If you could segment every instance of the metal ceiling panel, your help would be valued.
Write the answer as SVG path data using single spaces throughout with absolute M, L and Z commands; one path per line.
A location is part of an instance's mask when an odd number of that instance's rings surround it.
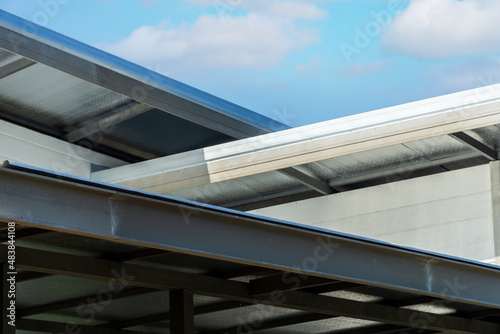
M 192 123 L 187 122 L 184 120 L 153 108 L 152 110 L 122 122 L 107 130 L 105 134 L 100 133 L 89 138 L 97 142 L 104 136 L 104 141 L 108 141 L 121 144 L 149 154 L 158 157 L 171 155 L 200 148 L 206 145 L 214 145 L 230 141 L 233 139 L 223 134 L 215 132 L 202 126 Z
M 500 148 L 500 130 L 499 125 L 489 126 L 475 129 L 465 132 L 482 143 L 498 151 Z
M 131 101 L 129 99 L 121 95 L 86 82 L 41 64 L 36 64 L 0 80 L 0 99 L 6 104 L 13 105 L 16 109 L 10 108 L 5 110 L 47 125 L 62 128 L 77 125 L 87 119 L 92 119 L 104 112 Z
M 264 319 L 271 319 L 283 317 L 299 317 L 307 312 L 292 310 L 284 308 L 267 305 L 251 305 L 226 311 L 202 315 L 196 318 L 197 323 L 204 331 L 208 332 L 216 330 L 236 328 L 240 328 L 240 331 L 258 330 L 259 328 L 258 324 L 264 321 Z
M 71 277 L 56 275 L 51 275 L 33 280 L 18 282 L 19 288 L 16 303 L 20 308 L 27 309 L 57 302 L 64 300 L 77 298 L 80 297 L 84 300 L 84 297 L 93 295 L 95 292 L 106 288 L 107 284 L 106 282 L 97 281 L 80 278 Z M 40 285 L 45 288 L 40 289 Z
M 301 191 L 304 191 L 304 187 L 299 182 L 276 171 L 230 180 L 214 183 L 192 188 L 185 189 L 168 193 L 168 195 L 209 204 L 230 205 L 250 198 L 257 199 L 271 193 L 279 192 L 280 189 L 300 188 Z

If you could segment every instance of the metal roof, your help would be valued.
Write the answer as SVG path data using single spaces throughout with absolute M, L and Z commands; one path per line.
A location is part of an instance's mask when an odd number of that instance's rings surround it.
M 283 124 L 239 106 L 107 53 L 0 10 L 0 118 L 14 122 L 70 142 L 74 142 L 131 162 L 159 157 L 286 128 Z
M 476 89 L 324 122 L 277 132 L 140 163 L 96 172 L 91 176 L 96 179 L 197 201 L 245 210 L 327 194 L 355 189 L 484 164 L 497 159 L 500 145 L 500 84 Z M 283 171 L 291 167 L 328 188 L 325 192 L 318 187 L 313 190 L 306 182 L 288 177 Z
M 498 159 L 500 86 L 492 86 L 285 131 L 282 124 L 4 12 L 0 11 L 0 118 L 71 143 L 77 143 L 131 164 L 93 172 L 94 181 L 11 163 L 0 168 L 0 218 L 4 244 L 9 221 L 16 221 L 17 271 L 17 333 L 75 332 L 82 333 L 289 333 L 496 333 L 500 332 L 499 268 L 488 265 L 244 213 L 209 204 L 245 209 L 253 208 L 482 164 Z M 149 192 L 120 187 L 106 182 L 126 184 Z M 12 334 L 14 329 L 6 325 L 1 333 Z M 7 269 L 4 264 L 2 282 L 6 282 Z M 3 299 L 2 315 L 4 319 L 7 300 Z M 154 192 L 167 193 L 184 199 L 160 195 Z
M 63 332 L 69 327 L 81 333 L 239 333 L 246 332 L 281 333 L 498 333 L 500 328 L 500 282 L 500 271 L 498 267 L 281 221 L 221 208 L 97 182 L 15 164 L 4 164 L 0 171 L 0 181 L 2 185 L 0 221 L 16 221 L 17 311 L 17 333 Z M 177 312 L 193 320 L 192 330 L 176 330 L 187 324 L 176 317 Z M 4 328 L 4 334 L 13 333 L 11 328 Z M 2 223 L 5 238 L 7 223 Z
M 93 178 L 206 203 L 246 210 L 307 198 L 487 163 L 498 158 L 500 119 L 496 110 L 500 95 L 500 87 L 496 85 L 297 128 L 288 129 L 280 123 L 159 74 L 4 12 L 0 11 L 0 118 L 125 161 L 130 165 L 92 173 Z

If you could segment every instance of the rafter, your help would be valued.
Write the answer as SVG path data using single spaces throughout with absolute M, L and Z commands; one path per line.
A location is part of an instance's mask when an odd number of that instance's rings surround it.
M 189 289 L 199 294 L 249 303 L 259 303 L 333 316 L 344 316 L 415 328 L 421 328 L 433 330 L 451 330 L 457 333 L 468 333 L 472 327 L 483 333 L 498 333 L 500 329 L 500 324 L 446 315 L 441 315 L 399 308 L 383 305 L 318 295 L 297 291 L 286 291 L 281 293 L 273 299 L 268 296 L 256 297 L 251 295 L 248 283 L 231 281 L 200 275 L 190 274 L 115 262 L 71 255 L 19 248 L 17 252 L 19 268 L 56 274 L 108 281 L 114 279 L 126 284 L 155 289 Z M 415 320 L 428 319 L 425 323 Z
M 471 148 L 490 160 L 493 161 L 499 158 L 498 152 L 486 145 L 477 140 L 464 132 L 456 132 L 448 135 L 457 140 Z

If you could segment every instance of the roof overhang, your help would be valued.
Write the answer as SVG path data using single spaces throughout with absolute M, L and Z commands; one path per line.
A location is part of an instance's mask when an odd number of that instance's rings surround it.
M 461 168 L 498 159 L 499 136 L 500 130 L 496 125 L 500 124 L 500 84 L 476 89 L 347 117 L 259 136 L 135 164 L 96 172 L 91 176 L 98 180 L 161 193 L 170 193 L 174 195 L 214 203 L 214 198 L 198 196 L 197 188 L 212 184 L 234 180 L 243 182 L 253 176 L 264 176 L 292 166 L 336 189 L 341 189 L 352 184 L 413 170 L 430 169 L 432 174 L 441 166 L 451 165 L 447 169 Z M 276 192 L 289 190 L 290 184 L 284 182 L 273 186 Z
M 162 156 L 229 141 L 288 128 L 279 122 L 150 70 L 85 44 L 3 11 L 0 11 L 0 77 L 2 81 L 0 93 L 0 118 L 14 122 L 59 138 L 65 141 L 80 143 L 84 140 L 90 141 L 95 150 L 131 161 L 137 161 Z M 191 133 L 191 138 L 177 139 L 185 133 Z

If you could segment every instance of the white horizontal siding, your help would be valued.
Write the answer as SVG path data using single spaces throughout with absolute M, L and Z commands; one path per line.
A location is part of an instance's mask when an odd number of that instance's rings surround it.
M 0 121 L 0 163 L 6 160 L 13 162 L 17 162 L 33 166 L 83 177 L 90 177 L 91 169 L 91 164 L 107 167 L 118 167 L 127 163 L 119 160 L 61 140 L 44 135 L 36 132 L 4 121 Z
M 257 214 L 381 240 L 394 243 L 446 254 L 478 260 L 493 259 L 494 253 L 490 175 L 488 164 L 476 167 L 449 172 L 331 195 L 252 211 Z

